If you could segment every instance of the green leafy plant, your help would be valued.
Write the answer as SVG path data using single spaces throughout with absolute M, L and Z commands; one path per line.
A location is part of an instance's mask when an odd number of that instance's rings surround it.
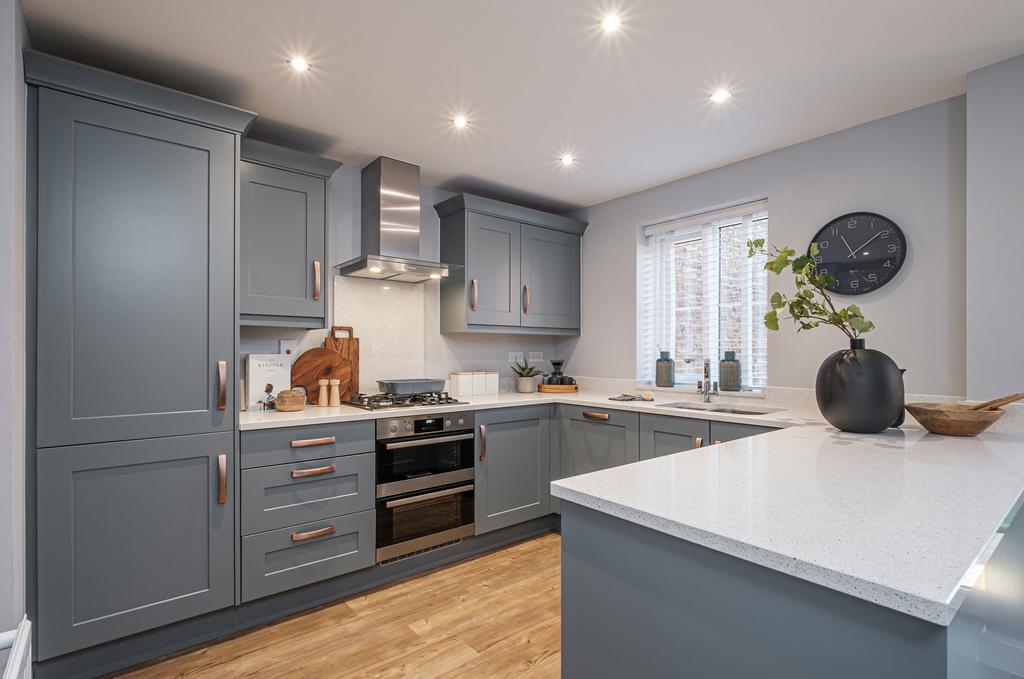
M 534 367 L 530 366 L 527 360 L 524 360 L 521 364 L 518 362 L 514 362 L 511 364 L 513 372 L 519 377 L 529 378 L 530 377 L 534 377 L 541 374 L 539 370 Z
M 779 331 L 779 322 L 789 317 L 798 325 L 798 331 L 811 329 L 824 325 L 836 326 L 852 340 L 874 329 L 874 324 L 865 318 L 858 307 L 854 304 L 838 309 L 826 288 L 837 280 L 830 275 L 818 273 L 813 259 L 820 254 L 817 245 L 812 243 L 808 254 L 800 255 L 792 248 L 765 247 L 765 239 L 748 240 L 748 258 L 762 255 L 768 257 L 763 269 L 779 275 L 788 270 L 794 274 L 796 290 L 795 294 L 789 296 L 776 291 L 770 298 L 771 309 L 764 317 L 764 324 L 770 330 Z

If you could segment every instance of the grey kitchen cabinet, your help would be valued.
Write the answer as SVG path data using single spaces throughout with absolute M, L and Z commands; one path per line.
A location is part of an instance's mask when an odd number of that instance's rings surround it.
M 549 432 L 551 406 L 539 405 L 476 412 L 476 425 L 475 510 L 475 531 L 477 535 L 550 514 L 550 449 Z
M 328 280 L 327 270 L 326 181 L 340 163 L 246 139 L 241 146 L 240 181 L 240 270 L 239 309 L 241 323 L 245 325 L 289 325 L 299 327 L 325 327 Z
M 649 459 L 704 446 L 710 445 L 712 424 L 707 420 L 681 417 L 646 414 L 640 414 L 640 459 Z
M 375 559 L 375 510 L 370 510 L 242 537 L 242 601 L 248 601 L 341 575 L 374 565 Z
M 710 439 L 712 444 L 744 438 L 770 432 L 776 430 L 776 428 L 726 422 L 712 421 L 710 429 Z
M 460 194 L 434 206 L 441 220 L 441 260 L 453 266 L 448 277 L 441 281 L 441 328 L 443 333 L 508 333 L 558 335 L 578 335 L 580 327 L 580 262 L 581 240 L 587 224 L 579 220 L 466 194 Z
M 559 405 L 560 447 L 561 465 L 560 478 L 566 478 L 638 461 L 640 457 L 640 418 L 638 413 L 601 408 Z
M 33 623 L 37 624 L 39 658 L 45 659 L 232 605 L 234 601 L 234 508 L 232 468 L 234 433 L 228 432 L 53 448 L 39 451 L 37 458 L 37 508 L 38 610 Z
M 580 257 L 580 236 L 550 229 L 523 224 L 521 228 L 521 245 L 522 251 L 521 278 L 524 298 L 521 325 L 534 328 L 580 328 L 580 290 L 581 280 Z
M 240 432 L 240 459 L 242 469 L 273 465 L 307 463 L 318 459 L 374 452 L 376 445 L 374 420 L 274 428 Z
M 44 447 L 232 430 L 235 416 L 234 305 L 234 243 L 237 134 L 40 86 L 37 101 L 37 352 L 37 446 Z

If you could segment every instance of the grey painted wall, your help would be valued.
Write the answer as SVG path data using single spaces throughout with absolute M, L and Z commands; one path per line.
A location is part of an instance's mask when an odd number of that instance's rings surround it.
M 410 375 L 406 377 L 445 377 L 455 370 L 498 370 L 503 376 L 512 377 L 507 360 L 509 351 L 542 351 L 546 359 L 555 358 L 556 342 L 550 338 L 535 338 L 512 335 L 462 336 L 441 335 L 439 328 L 439 282 L 423 283 L 425 295 L 423 309 L 422 336 L 408 336 L 408 351 L 423 352 L 424 375 Z M 328 183 L 329 228 L 331 247 L 330 267 L 358 255 L 360 243 L 360 167 L 344 165 L 337 170 Z M 325 335 L 325 331 L 308 331 L 267 328 L 242 328 L 240 346 L 242 353 L 277 352 L 278 339 L 297 339 L 300 343 L 299 351 L 318 345 Z M 427 185 L 421 185 L 421 258 L 435 261 L 439 259 L 440 237 L 440 222 L 432 206 L 455 194 Z M 344 323 L 344 310 L 336 307 L 337 323 Z M 361 380 L 376 379 L 376 376 L 362 374 Z M 356 328 L 357 335 L 364 336 L 364 329 Z M 418 325 L 409 323 L 410 329 Z
M 1024 364 L 1011 355 L 1024 334 L 1024 313 L 1021 309 L 1020 257 L 1024 247 L 1024 229 L 1020 225 L 1024 211 L 1024 60 L 1024 55 L 969 73 L 967 79 L 967 279 L 967 395 L 977 400 L 1019 391 L 1024 383 Z
M 903 228 L 909 240 L 909 259 L 895 280 L 884 288 L 855 300 L 878 329 L 867 336 L 868 346 L 884 350 L 906 369 L 907 392 L 950 395 L 965 394 L 965 222 L 966 104 L 963 95 L 593 206 L 578 213 L 591 222 L 583 242 L 583 336 L 561 343 L 561 353 L 572 353 L 567 369 L 578 375 L 632 379 L 636 374 L 636 244 L 640 225 L 743 199 L 768 196 L 770 217 L 770 242 L 802 248 L 824 223 L 848 211 L 867 210 L 887 215 Z M 830 353 L 846 345 L 845 337 L 829 327 L 797 335 L 793 328 L 769 335 L 769 385 L 780 387 L 812 387 L 818 365 Z M 770 277 L 770 290 L 792 289 L 791 279 Z
M 28 44 L 28 36 L 18 0 L 0 0 L 0 422 L 0 631 L 11 629 L 25 612 L 24 533 L 25 353 L 25 121 L 26 88 L 24 83 L 21 52 Z

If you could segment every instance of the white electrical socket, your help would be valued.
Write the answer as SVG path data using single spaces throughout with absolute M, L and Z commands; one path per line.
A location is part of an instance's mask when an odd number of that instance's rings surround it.
M 517 362 L 518 363 L 522 363 L 524 359 L 524 356 L 522 352 L 508 352 L 508 359 L 509 363 Z
M 544 358 L 543 352 L 529 352 L 529 361 L 532 363 L 538 363 L 543 362 Z

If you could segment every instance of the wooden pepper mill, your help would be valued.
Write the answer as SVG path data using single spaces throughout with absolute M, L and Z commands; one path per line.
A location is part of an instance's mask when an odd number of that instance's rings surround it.
M 318 379 L 319 393 L 317 403 L 318 407 L 328 407 L 329 403 L 328 389 L 329 381 L 328 379 Z
M 341 405 L 340 396 L 340 379 L 329 379 L 330 388 L 329 405 L 332 407 L 337 407 Z

